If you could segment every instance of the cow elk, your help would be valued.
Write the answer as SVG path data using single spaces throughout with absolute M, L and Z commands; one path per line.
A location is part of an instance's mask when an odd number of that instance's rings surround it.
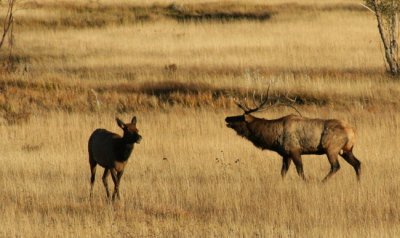
M 355 143 L 355 134 L 354 130 L 350 125 L 343 121 L 334 119 L 313 119 L 295 115 L 288 115 L 278 119 L 270 120 L 254 117 L 251 113 L 264 110 L 269 106 L 265 106 L 268 100 L 269 87 L 268 89 L 266 99 L 254 108 L 250 108 L 237 102 L 236 103 L 245 113 L 241 115 L 228 117 L 225 119 L 228 128 L 232 128 L 237 134 L 249 140 L 257 147 L 263 150 L 265 149 L 277 152 L 278 154 L 282 156 L 283 162 L 281 170 L 281 175 L 284 179 L 292 160 L 294 162 L 298 175 L 305 180 L 301 155 L 308 154 L 312 154 L 319 155 L 326 154 L 330 163 L 331 167 L 330 171 L 323 180 L 324 183 L 339 170 L 340 166 L 338 160 L 338 154 L 354 168 L 358 180 L 360 179 L 361 169 L 361 163 L 354 155 L 352 151 Z
M 90 181 L 91 185 L 90 192 L 90 196 L 92 196 L 93 188 L 95 180 L 96 166 L 99 165 L 104 168 L 104 173 L 102 177 L 103 183 L 105 187 L 108 199 L 110 196 L 107 180 L 110 172 L 114 183 L 114 192 L 112 198 L 114 200 L 116 196 L 119 200 L 119 186 L 124 169 L 133 150 L 135 143 L 139 143 L 142 137 L 138 133 L 136 126 L 137 118 L 133 117 L 130 123 L 126 124 L 118 118 L 115 119 L 118 125 L 123 131 L 123 137 L 117 134 L 103 129 L 96 129 L 91 135 L 88 142 L 89 161 L 91 173 L 91 177 Z

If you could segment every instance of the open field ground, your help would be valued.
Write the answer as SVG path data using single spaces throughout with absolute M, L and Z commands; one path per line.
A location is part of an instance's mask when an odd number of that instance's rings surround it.
M 332 1 L 242 1 L 144 1 L 134 4 L 130 1 L 59 1 L 26 2 L 26 9 L 16 12 L 13 72 L 0 71 L 0 162 L 0 237 L 319 237 L 396 237 L 400 232 L 400 162 L 397 155 L 400 144 L 400 82 L 386 75 L 379 38 L 373 16 L 355 1 L 336 0 Z M 319 182 L 331 169 L 325 156 L 303 156 L 307 184 L 302 182 L 292 165 L 284 182 L 280 176 L 281 160 L 277 154 L 259 150 L 225 126 L 224 117 L 241 113 L 235 106 L 233 98 L 244 100 L 264 94 L 270 83 L 272 102 L 282 101 L 286 95 L 296 99 L 295 106 L 304 116 L 344 119 L 357 128 L 357 141 L 354 153 L 362 162 L 362 179 L 358 184 L 352 167 L 340 159 L 341 169 L 326 185 Z M 93 130 L 100 127 L 119 132 L 114 119 L 116 114 L 126 121 L 136 114 L 143 141 L 136 146 L 121 183 L 121 200 L 111 204 L 106 201 L 99 167 L 93 198 L 89 199 L 89 168 L 87 154 L 87 140 Z M 280 106 L 255 115 L 260 117 L 275 118 L 294 112 L 292 108 Z M 6 57 L 5 49 L 0 49 L 0 60 Z
M 399 232 L 399 183 L 397 150 L 399 142 L 398 113 L 388 112 L 380 116 L 358 111 L 349 114 L 324 112 L 332 116 L 344 118 L 357 123 L 359 137 L 355 152 L 363 163 L 362 182 L 357 184 L 355 174 L 351 166 L 341 160 L 342 169 L 326 185 L 319 182 L 329 170 L 329 164 L 325 156 L 304 156 L 304 169 L 309 182 L 302 182 L 292 166 L 285 181 L 280 178 L 281 159 L 275 154 L 258 150 L 228 129 L 222 120 L 226 114 L 235 112 L 217 113 L 210 111 L 185 110 L 183 111 L 136 113 L 139 117 L 138 127 L 143 137 L 142 143 L 137 145 L 121 184 L 121 200 L 113 204 L 107 204 L 101 179 L 102 169 L 98 173 L 93 199 L 89 199 L 89 168 L 87 160 L 86 142 L 91 132 L 100 125 L 114 131 L 120 131 L 110 114 L 90 115 L 56 113 L 45 117 L 32 117 L 30 123 L 20 126 L 1 126 L 2 141 L 1 192 L 1 237 L 36 237 L 41 236 L 86 237 L 97 236 L 116 237 L 191 237 L 195 236 L 218 237 L 268 237 L 272 236 L 291 237 L 395 237 Z M 319 111 L 310 112 L 311 116 L 321 116 Z M 273 112 L 269 117 L 276 117 L 279 113 Z M 121 117 L 129 118 L 130 114 Z

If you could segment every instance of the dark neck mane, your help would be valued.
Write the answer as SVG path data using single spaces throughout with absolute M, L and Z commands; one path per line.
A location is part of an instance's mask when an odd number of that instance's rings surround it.
M 283 126 L 280 120 L 273 120 L 261 119 L 257 118 L 257 119 L 248 125 L 249 134 L 245 137 L 249 140 L 257 147 L 261 149 L 266 149 L 278 152 L 280 149 L 280 143 L 279 141 L 282 135 Z
M 130 158 L 129 157 L 131 154 L 134 147 L 134 143 L 127 141 L 128 140 L 124 137 L 120 138 L 116 141 L 115 149 L 118 155 L 119 161 L 126 161 Z

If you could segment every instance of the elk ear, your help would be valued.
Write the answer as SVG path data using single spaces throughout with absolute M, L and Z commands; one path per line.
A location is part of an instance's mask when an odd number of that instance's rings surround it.
M 244 116 L 244 121 L 247 123 L 251 123 L 254 119 L 254 117 L 252 115 L 246 114 Z
M 136 125 L 137 121 L 136 116 L 133 116 L 132 121 L 131 119 L 131 124 L 132 124 Z
M 116 116 L 116 121 L 119 127 L 124 130 L 126 126 L 124 122 L 117 117 Z

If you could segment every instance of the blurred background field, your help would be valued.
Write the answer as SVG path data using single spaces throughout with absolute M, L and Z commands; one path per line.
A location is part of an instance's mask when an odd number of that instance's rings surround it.
M 398 167 L 400 89 L 398 81 L 386 74 L 382 51 L 374 17 L 356 1 L 337 0 L 333 1 L 159 1 L 45 1 L 24 1 L 22 9 L 16 12 L 13 72 L 0 72 L 0 151 L 1 155 L 0 186 L 1 237 L 90 237 L 94 236 L 115 237 L 375 237 L 394 237 L 400 232 L 399 185 Z M 258 149 L 225 127 L 224 117 L 241 113 L 234 103 L 234 98 L 244 100 L 264 94 L 270 83 L 272 103 L 287 97 L 296 98 L 295 107 L 308 117 L 344 119 L 356 127 L 358 136 L 355 152 L 363 166 L 362 182 L 357 184 L 353 169 L 341 159 L 342 168 L 327 185 L 319 183 L 330 168 L 325 156 L 304 156 L 304 170 L 310 182 L 302 183 L 292 167 L 285 182 L 280 179 L 281 160 L 276 154 Z M 114 119 L 117 114 L 127 121 L 135 114 L 138 118 L 138 127 L 144 139 L 135 149 L 121 183 L 121 202 L 107 204 L 99 170 L 93 199 L 89 200 L 89 167 L 87 159 L 87 139 L 94 129 L 100 127 L 119 132 Z M 274 107 L 256 116 L 274 118 L 295 112 L 290 107 Z

